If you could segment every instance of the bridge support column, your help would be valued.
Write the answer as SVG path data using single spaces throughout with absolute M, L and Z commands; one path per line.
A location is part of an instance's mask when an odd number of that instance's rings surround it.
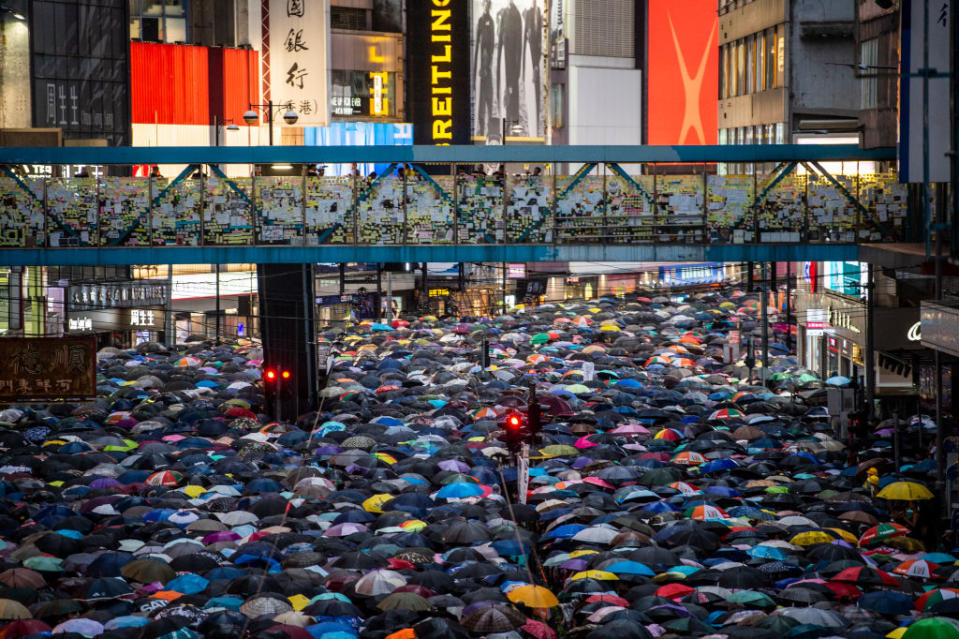
M 318 391 L 317 387 L 314 282 L 312 264 L 260 264 L 257 269 L 261 335 L 264 353 L 264 369 L 273 368 L 279 373 L 289 370 L 290 376 L 277 387 L 265 382 L 266 414 L 278 415 L 279 419 L 293 420 L 316 407 Z

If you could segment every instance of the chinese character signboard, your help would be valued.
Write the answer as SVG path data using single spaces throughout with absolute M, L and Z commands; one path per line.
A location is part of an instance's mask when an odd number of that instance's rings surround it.
M 262 0 L 269 6 L 268 33 L 269 48 L 265 47 L 263 73 L 268 75 L 269 97 L 275 105 L 286 105 L 298 114 L 297 125 L 310 126 L 327 126 L 329 122 L 328 82 L 329 12 L 328 2 L 321 0 Z
M 469 75 L 469 4 L 467 0 L 420 0 L 407 4 L 408 41 L 417 45 L 409 47 L 408 56 L 409 86 L 412 92 L 409 101 L 416 144 L 444 145 L 469 143 L 470 110 Z
M 0 339 L 0 401 L 70 399 L 96 397 L 96 346 L 94 337 L 70 337 L 66 338 L 10 338 Z

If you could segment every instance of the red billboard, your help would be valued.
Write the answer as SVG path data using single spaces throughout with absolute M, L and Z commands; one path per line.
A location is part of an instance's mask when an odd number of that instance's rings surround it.
M 252 50 L 137 42 L 130 42 L 131 66 L 132 123 L 142 124 L 213 125 L 215 120 L 221 123 L 231 121 L 240 126 L 245 126 L 242 116 L 249 106 L 260 102 L 258 90 L 258 52 Z
M 648 0 L 647 33 L 647 143 L 652 145 L 717 144 L 718 79 L 718 25 L 717 4 L 715 0 Z

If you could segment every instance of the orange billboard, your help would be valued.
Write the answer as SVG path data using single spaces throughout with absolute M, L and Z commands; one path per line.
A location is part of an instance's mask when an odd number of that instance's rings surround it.
M 647 145 L 678 145 L 717 144 L 718 80 L 718 20 L 716 0 L 648 0 L 647 33 Z

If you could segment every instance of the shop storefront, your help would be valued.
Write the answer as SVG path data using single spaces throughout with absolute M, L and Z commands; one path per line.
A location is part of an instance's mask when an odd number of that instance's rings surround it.
M 98 349 L 105 347 L 130 348 L 145 342 L 156 342 L 161 341 L 166 315 L 165 309 L 157 307 L 108 309 L 68 311 L 64 334 L 70 335 L 95 334 Z
M 147 341 L 162 341 L 166 318 L 166 306 L 170 290 L 168 282 L 156 280 L 136 280 L 120 282 L 75 284 L 67 287 L 65 303 L 66 310 L 63 328 L 64 334 L 96 334 L 98 348 L 109 346 L 128 348 Z

